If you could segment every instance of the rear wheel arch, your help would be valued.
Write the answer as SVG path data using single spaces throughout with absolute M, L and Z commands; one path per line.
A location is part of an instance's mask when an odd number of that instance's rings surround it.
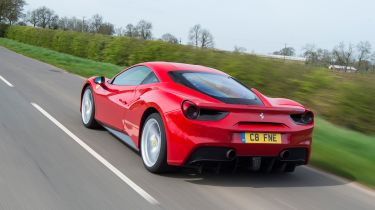
M 140 126 L 138 146 L 144 165 L 146 169 L 153 173 L 162 173 L 168 171 L 169 168 L 167 158 L 168 155 L 167 150 L 167 134 L 166 130 L 165 121 L 160 113 L 157 109 L 153 107 L 149 107 L 143 114 L 141 124 Z M 147 148 L 144 143 L 148 141 L 147 133 L 149 133 L 149 130 L 147 130 L 147 126 L 150 121 L 152 124 L 152 120 L 156 121 L 161 133 L 160 143 L 161 145 L 160 152 L 158 156 L 157 161 L 151 166 L 146 163 L 149 157 L 148 155 Z
M 161 108 L 156 105 L 153 105 L 149 107 L 143 112 L 139 126 L 138 137 L 138 149 L 140 149 L 140 145 L 141 141 L 142 130 L 146 120 L 151 114 L 155 113 L 159 114 L 161 118 L 164 125 L 165 133 L 166 131 L 166 142 L 168 146 L 168 134 L 166 120 L 162 113 L 163 113 L 161 109 Z
M 144 112 L 141 118 L 139 129 L 139 143 L 140 143 L 141 133 L 142 133 L 142 129 L 148 116 L 154 113 L 156 113 L 160 114 L 160 112 L 154 107 L 148 107 Z M 138 147 L 140 147 L 140 144 L 139 145 L 138 143 Z M 163 118 L 162 115 L 161 117 Z

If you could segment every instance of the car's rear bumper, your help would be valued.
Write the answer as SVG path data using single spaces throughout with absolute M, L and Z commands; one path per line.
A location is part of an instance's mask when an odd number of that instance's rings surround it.
M 212 147 L 202 146 L 204 147 L 199 147 L 192 152 L 189 157 L 185 163 L 185 165 L 190 165 L 208 162 L 229 162 L 234 160 L 237 158 L 267 157 L 274 158 L 281 162 L 292 162 L 298 164 L 305 164 L 307 160 L 308 156 L 308 149 L 303 147 L 297 148 L 287 148 L 283 149 L 279 152 L 277 156 L 266 156 L 262 154 L 255 154 L 250 151 L 247 151 L 247 155 L 237 155 L 235 148 L 225 147 Z
M 225 155 L 228 150 L 234 150 L 236 157 L 272 157 L 279 158 L 281 153 L 287 150 L 292 151 L 296 150 L 300 151 L 304 151 L 302 157 L 297 154 L 291 153 L 291 157 L 297 155 L 294 161 L 300 164 L 307 164 L 309 160 L 311 148 L 313 125 L 305 126 L 297 125 L 292 122 L 279 122 L 280 126 L 273 126 L 274 123 L 269 123 L 262 122 L 258 124 L 256 123 L 250 126 L 244 126 L 240 127 L 233 124 L 231 116 L 219 121 L 214 122 L 190 120 L 185 118 L 180 112 L 172 112 L 165 115 L 167 138 L 167 160 L 168 164 L 181 166 L 199 161 L 199 156 L 203 159 L 210 159 L 213 161 L 226 161 Z M 250 144 L 242 142 L 241 132 L 264 132 L 279 133 L 283 136 L 281 144 Z M 197 151 L 200 153 L 201 148 L 215 148 L 212 150 L 203 151 L 207 156 L 197 155 Z

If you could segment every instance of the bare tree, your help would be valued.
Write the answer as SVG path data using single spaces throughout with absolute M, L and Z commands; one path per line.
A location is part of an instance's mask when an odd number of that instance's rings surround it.
M 124 29 L 121 27 L 115 27 L 114 32 L 115 35 L 118 36 L 125 36 L 125 29 Z
M 317 50 L 319 62 L 322 66 L 323 65 L 327 66 L 332 64 L 333 62 L 332 54 L 329 50 L 325 49 L 318 48 L 320 49 Z
M 302 48 L 303 52 L 303 57 L 307 58 L 306 59 L 306 63 L 308 64 L 323 65 L 323 66 L 330 65 L 332 62 L 332 56 L 330 51 L 325 49 L 318 48 L 313 44 L 307 44 Z
M 32 10 L 34 11 L 28 11 L 26 17 L 27 22 L 31 23 L 35 28 L 39 22 L 39 20 L 38 15 L 36 10 Z
M 196 24 L 190 29 L 188 38 L 189 40 L 189 44 L 190 44 L 196 47 L 206 48 L 210 48 L 214 47 L 214 39 L 212 34 L 206 29 L 202 28 L 200 24 Z
M 53 29 L 58 29 L 58 25 L 59 17 L 57 15 L 53 15 L 51 18 L 50 22 L 49 23 L 48 28 Z
M 125 36 L 132 37 L 138 37 L 138 33 L 137 29 L 134 25 L 130 24 L 128 24 L 127 26 L 126 24 L 125 31 Z
M 173 35 L 169 33 L 165 33 L 167 34 L 162 35 L 161 40 L 169 43 L 178 44 L 179 42 L 179 40 Z
M 36 26 L 44 28 L 57 28 L 58 23 L 58 17 L 53 10 L 50 9 L 44 6 L 39 8 L 38 8 L 28 13 L 28 20 L 34 27 Z
M 106 22 L 107 23 L 102 23 L 99 28 L 98 31 L 98 33 L 106 35 L 110 35 L 114 34 L 114 25 L 110 23 Z
M 191 45 L 195 45 L 193 46 L 197 47 L 199 46 L 199 42 L 201 35 L 202 28 L 200 24 L 197 24 L 195 25 L 190 29 L 189 34 L 189 38 L 188 36 Z
M 361 41 L 361 42 L 357 44 L 358 58 L 358 68 L 361 69 L 362 67 L 366 69 L 367 70 L 366 66 L 369 67 L 367 66 L 369 65 L 365 65 L 369 63 L 368 59 L 370 58 L 371 52 L 371 44 L 367 41 Z
M 353 53 L 354 55 L 353 49 L 353 45 L 351 44 L 349 44 L 347 48 L 344 42 L 342 42 L 338 44 L 340 45 L 335 46 L 332 52 L 333 58 L 334 56 L 335 63 L 340 65 L 344 65 L 346 70 L 347 69 L 349 65 L 350 66 L 353 61 Z
M 81 20 L 80 20 L 75 17 L 71 17 L 73 18 L 69 18 L 67 24 L 67 26 L 68 30 L 79 31 L 80 31 L 82 27 Z
M 278 55 L 289 56 L 294 56 L 295 54 L 295 49 L 292 47 L 285 47 L 281 49 L 281 50 L 273 52 L 274 55 Z
M 103 17 L 101 15 L 97 14 L 96 14 L 94 15 L 93 15 L 90 21 L 91 22 L 90 27 L 90 31 L 94 33 L 98 33 L 101 25 L 103 24 Z
M 207 30 L 205 29 L 204 28 L 201 32 L 200 39 L 199 38 L 200 43 L 200 47 L 203 48 L 213 48 L 214 46 L 214 42 L 212 34 Z
M 69 18 L 67 17 L 63 17 L 59 19 L 58 22 L 58 28 L 64 30 L 68 30 L 69 28 Z
M 151 40 L 152 38 L 152 25 L 151 23 L 144 20 L 140 20 L 142 21 L 139 21 L 136 27 L 138 34 L 139 38 L 146 40 Z
M 21 17 L 23 8 L 26 3 L 24 0 L 1 0 L 0 3 L 0 23 L 3 23 L 5 20 L 8 24 L 12 25 L 14 23 Z

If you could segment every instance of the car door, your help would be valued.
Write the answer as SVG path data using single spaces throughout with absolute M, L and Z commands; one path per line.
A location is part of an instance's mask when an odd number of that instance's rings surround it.
M 159 81 L 157 77 L 154 72 L 151 70 L 147 77 L 143 80 L 141 84 L 136 87 L 135 92 L 133 96 L 134 100 L 132 104 L 132 106 L 127 109 L 124 109 L 123 119 L 124 127 L 124 132 L 128 134 L 132 139 L 138 139 L 139 130 L 139 126 L 141 119 L 141 117 L 147 107 L 143 105 L 146 103 L 143 100 L 142 95 L 154 89 Z M 133 142 L 136 144 L 137 146 L 137 142 Z
M 128 69 L 124 71 L 116 76 L 111 80 L 107 81 L 103 87 L 101 87 L 100 91 L 97 91 L 96 103 L 97 109 L 96 115 L 97 119 L 106 125 L 110 127 L 119 131 L 123 131 L 123 118 L 124 110 L 127 110 L 132 102 L 134 101 L 134 96 L 136 88 L 148 75 L 150 71 L 147 67 L 143 66 L 136 66 Z

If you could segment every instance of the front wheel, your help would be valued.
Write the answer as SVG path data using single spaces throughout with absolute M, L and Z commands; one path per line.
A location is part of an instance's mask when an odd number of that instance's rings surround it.
M 164 125 L 160 115 L 158 113 L 154 113 L 148 116 L 142 129 L 141 140 L 141 154 L 144 165 L 147 170 L 153 173 L 161 173 L 166 171 L 168 166 L 167 164 L 167 160 L 166 137 Z
M 90 87 L 89 86 L 85 88 L 82 98 L 81 105 L 81 118 L 83 123 L 85 127 L 90 128 L 95 128 L 99 127 L 99 125 L 95 119 L 95 106 L 92 91 Z

